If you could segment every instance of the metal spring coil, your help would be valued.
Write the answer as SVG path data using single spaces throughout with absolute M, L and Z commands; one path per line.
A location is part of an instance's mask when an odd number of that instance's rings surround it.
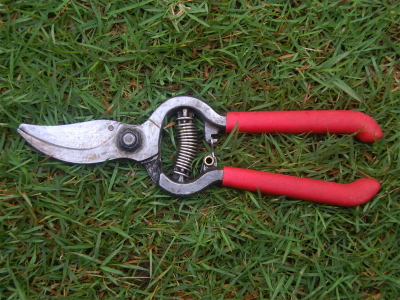
M 188 178 L 192 170 L 191 166 L 193 161 L 196 156 L 197 152 L 197 144 L 198 142 L 196 128 L 192 116 L 184 116 L 176 119 L 178 124 L 177 123 L 178 132 L 177 136 L 179 143 L 179 147 L 177 156 L 175 164 L 174 173 Z

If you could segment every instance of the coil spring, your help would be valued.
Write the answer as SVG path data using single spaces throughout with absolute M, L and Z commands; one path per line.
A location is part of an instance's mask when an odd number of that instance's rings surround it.
M 178 112 L 177 124 L 178 132 L 177 136 L 179 144 L 178 152 L 174 168 L 174 179 L 183 182 L 190 179 L 190 174 L 192 170 L 191 166 L 193 161 L 196 156 L 197 152 L 197 142 L 198 142 L 196 129 L 195 125 L 193 121 L 193 113 L 190 112 L 185 108 Z

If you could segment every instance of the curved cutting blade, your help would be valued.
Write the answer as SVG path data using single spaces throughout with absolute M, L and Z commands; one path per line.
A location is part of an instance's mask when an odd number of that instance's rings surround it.
M 107 120 L 98 120 L 67 125 L 47 126 L 40 126 L 25 124 L 21 124 L 17 131 L 27 142 L 40 151 L 55 158 L 68 162 L 75 163 L 93 163 L 102 162 L 108 159 L 113 159 L 122 157 L 116 143 L 118 129 L 122 125 L 119 122 Z

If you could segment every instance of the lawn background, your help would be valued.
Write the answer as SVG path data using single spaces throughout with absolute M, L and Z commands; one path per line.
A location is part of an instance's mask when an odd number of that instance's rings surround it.
M 0 6 L 0 282 L 0 299 L 27 299 L 60 297 L 98 299 L 102 298 L 191 299 L 398 299 L 400 292 L 400 205 L 399 201 L 400 141 L 399 119 L 400 109 L 400 6 L 398 1 L 176 1 L 148 0 L 140 1 L 72 0 L 56 1 L 34 0 L 28 1 L 2 0 Z M 153 183 L 143 167 L 133 161 L 121 160 L 91 165 L 78 165 L 62 163 L 32 149 L 15 131 L 20 122 L 41 125 L 65 124 L 107 118 L 135 125 L 145 121 L 160 103 L 173 96 L 187 94 L 203 99 L 218 112 L 258 110 L 357 110 L 372 116 L 381 126 L 385 136 L 374 144 L 362 143 L 352 135 L 274 134 L 223 136 L 215 151 L 220 164 L 343 183 L 349 183 L 359 178 L 370 177 L 380 180 L 381 188 L 376 197 L 366 204 L 355 208 L 339 208 L 215 186 L 189 198 L 176 198 L 164 192 Z M 172 168 L 176 149 L 173 126 L 165 129 L 162 150 L 163 166 L 168 169 Z M 197 163 L 211 150 L 202 140 Z

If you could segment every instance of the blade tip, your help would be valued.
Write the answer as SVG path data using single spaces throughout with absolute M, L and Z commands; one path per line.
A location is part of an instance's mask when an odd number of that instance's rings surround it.
M 20 124 L 19 125 L 17 129 L 18 133 L 20 131 L 26 131 L 23 129 L 27 129 L 25 128 L 29 125 L 28 124 L 22 123 Z

